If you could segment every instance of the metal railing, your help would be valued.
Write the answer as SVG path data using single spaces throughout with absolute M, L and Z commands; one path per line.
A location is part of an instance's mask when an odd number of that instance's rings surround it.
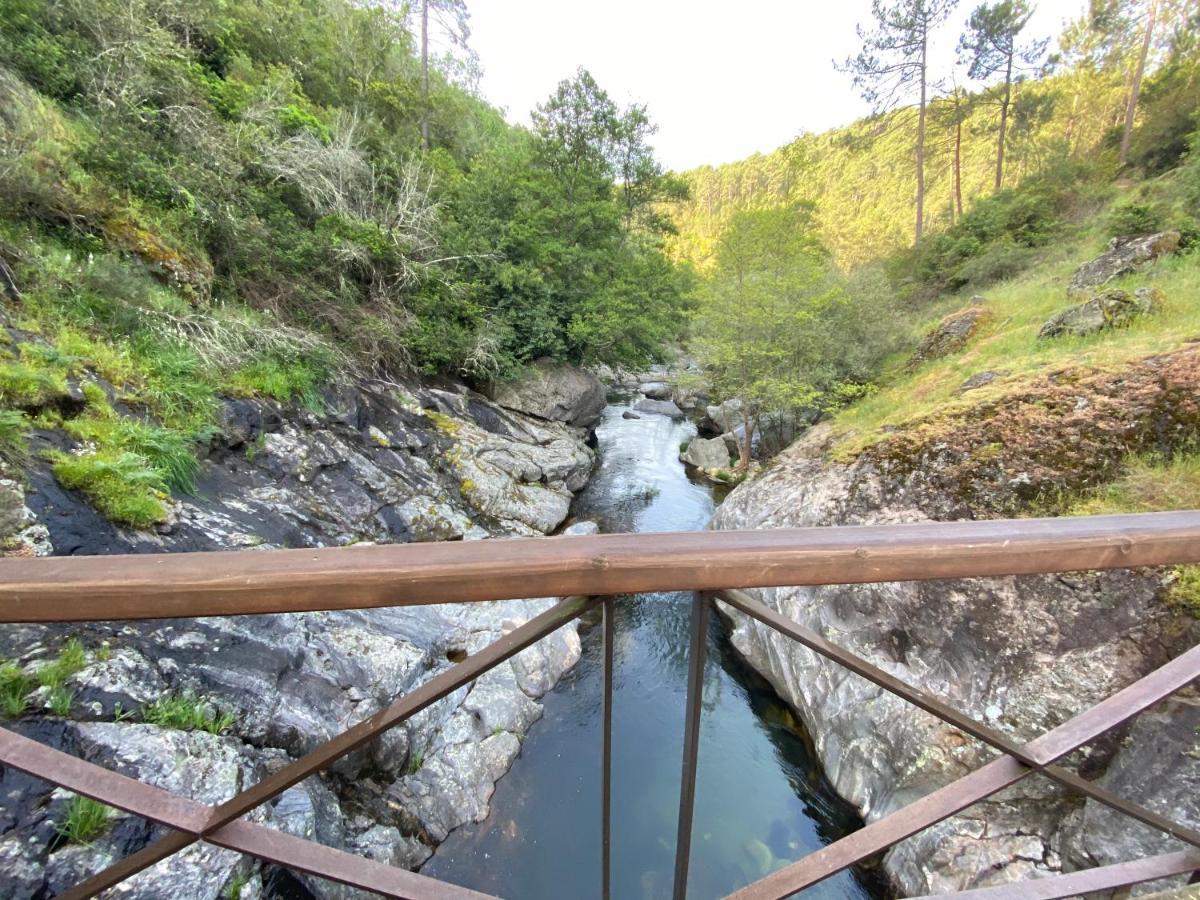
M 1200 677 L 1200 645 L 1031 742 L 1020 744 L 786 618 L 738 589 L 768 586 L 861 583 L 1043 573 L 1200 562 L 1200 511 L 1121 516 L 758 531 L 610 535 L 335 549 L 0 560 L 0 622 L 62 622 L 274 613 L 555 596 L 569 597 L 349 729 L 216 807 L 176 796 L 0 728 L 0 763 L 165 826 L 169 833 L 61 895 L 65 899 L 90 897 L 200 840 L 368 891 L 403 898 L 479 898 L 485 895 L 305 840 L 244 819 L 246 814 L 599 605 L 603 611 L 602 893 L 610 896 L 611 758 L 614 595 L 651 591 L 718 590 L 729 605 L 1003 753 L 994 761 L 731 895 L 742 900 L 784 897 L 830 877 L 1035 773 L 1189 844 L 1185 850 L 1022 883 L 960 893 L 969 898 L 1063 897 L 1200 871 L 1200 833 L 1106 790 L 1056 763 L 1061 759 Z M 686 897 L 709 603 L 698 593 L 692 603 L 685 727 L 674 883 L 675 900 Z

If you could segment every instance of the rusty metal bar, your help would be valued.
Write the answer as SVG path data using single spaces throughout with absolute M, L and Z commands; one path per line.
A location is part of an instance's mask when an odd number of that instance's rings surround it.
M 601 843 L 602 869 L 602 900 L 609 900 L 611 891 L 611 819 L 613 680 L 614 676 L 615 602 L 612 597 L 606 597 L 603 602 L 603 663 L 602 686 L 602 839 Z
M 431 705 L 580 615 L 597 602 L 588 598 L 574 597 L 563 601 L 395 701 L 390 705 L 215 808 L 200 835 L 173 832 L 85 881 L 62 896 L 67 900 L 82 900 L 110 887 L 133 874 L 176 852 L 201 837 L 209 837 L 212 833 L 382 733 Z
M 357 608 L 584 594 L 594 595 L 765 586 L 853 583 L 1005 575 L 1200 562 L 1200 511 L 1114 516 L 767 530 L 587 536 L 318 549 L 222 552 L 216 565 L 211 553 L 194 553 L 0 560 L 0 623 L 167 618 Z
M 673 900 L 685 900 L 687 889 L 699 744 L 699 732 L 702 709 L 710 601 L 699 592 L 693 595 L 690 625 L 690 641 L 688 655 L 688 676 L 679 811 L 674 873 Z
M 201 829 L 213 808 L 87 762 L 0 727 L 0 763 L 152 821 L 179 830 L 171 833 L 184 847 L 194 839 L 186 833 Z M 419 900 L 485 900 L 487 895 L 439 882 L 434 879 L 324 846 L 254 823 L 240 821 L 231 823 L 206 838 L 207 842 L 384 895 Z
M 776 872 L 730 895 L 738 900 L 758 900 L 786 897 L 862 861 L 906 838 L 1019 781 L 1035 770 L 1006 755 Z M 1068 754 L 1200 677 L 1200 646 L 1197 646 L 1093 707 L 1025 745 L 1023 752 L 1044 765 Z
M 995 748 L 1065 786 L 1195 847 L 1200 847 L 1200 832 L 1171 820 L 1138 804 L 1126 800 L 1060 766 L 1048 764 L 1035 758 L 1023 747 L 1005 735 L 962 713 L 932 695 L 913 687 L 854 654 L 830 642 L 814 631 L 788 618 L 745 592 L 733 590 L 720 593 L 728 604 L 817 653 Z
M 941 900 L 948 897 L 966 900 L 1058 900 L 1088 893 L 1115 889 L 1153 880 L 1185 874 L 1200 867 L 1200 851 L 1191 849 L 1060 875 L 1026 880 L 1021 882 L 940 895 Z M 931 895 L 915 900 L 933 900 Z

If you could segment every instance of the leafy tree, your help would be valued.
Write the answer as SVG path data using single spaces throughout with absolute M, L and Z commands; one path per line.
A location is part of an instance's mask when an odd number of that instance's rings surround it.
M 858 25 L 858 35 L 864 46 L 858 55 L 847 59 L 842 68 L 853 75 L 855 84 L 878 113 L 908 101 L 916 92 L 918 121 L 915 148 L 916 195 L 915 242 L 920 243 L 924 225 L 925 176 L 925 137 L 927 104 L 930 85 L 928 54 L 931 36 L 935 28 L 946 20 L 958 0 L 893 0 L 889 5 L 883 0 L 872 0 L 873 31 Z
M 996 155 L 995 190 L 1000 190 L 1003 180 L 1005 145 L 1014 81 L 1020 78 L 1022 72 L 1036 70 L 1045 53 L 1048 39 L 1032 40 L 1022 45 L 1019 38 L 1032 16 L 1033 8 L 1026 0 L 999 0 L 993 4 L 983 3 L 972 12 L 959 43 L 959 55 L 969 66 L 969 77 L 983 81 L 997 74 L 1003 74 Z

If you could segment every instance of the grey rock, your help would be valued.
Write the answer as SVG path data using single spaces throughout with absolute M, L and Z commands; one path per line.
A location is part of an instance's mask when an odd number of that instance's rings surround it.
M 491 387 L 490 396 L 498 405 L 544 419 L 586 428 L 593 426 L 598 420 L 606 402 L 606 394 L 602 384 L 592 373 L 564 364 L 560 364 L 547 360 L 539 360 L 528 372 L 515 380 L 496 383 Z
M 629 420 L 636 420 L 641 418 L 641 416 L 631 410 L 625 410 L 622 414 L 622 418 Z
M 1003 371 L 995 371 L 987 370 L 971 376 L 962 383 L 957 390 L 959 393 L 963 393 L 980 388 L 992 383 L 998 378 L 1005 374 Z
M 1181 643 L 1178 620 L 1160 601 L 1161 579 L 1156 572 L 1115 570 L 1080 574 L 858 585 L 755 589 L 748 594 L 907 682 L 1021 740 L 1029 740 L 1105 698 L 1157 666 Z M 722 606 L 732 625 L 732 645 L 792 704 L 812 734 L 816 752 L 836 790 L 872 822 L 984 763 L 991 755 L 971 740 L 731 608 Z M 903 895 L 923 895 L 1009 882 L 1059 871 L 1066 865 L 1059 852 L 1071 833 L 1077 804 L 1043 781 L 1027 780 L 897 845 L 885 858 L 885 867 Z M 779 456 L 759 477 L 736 488 L 717 511 L 712 528 L 742 529 L 899 523 L 926 520 L 946 501 L 920 469 L 887 473 L 866 457 L 845 464 L 827 458 L 824 431 L 816 430 Z M 1135 797 L 1168 808 L 1194 787 L 1188 778 L 1176 785 L 1147 767 Z M 1080 765 L 1103 772 L 1114 750 L 1111 738 L 1088 748 Z M 1154 753 L 1141 741 L 1130 754 L 1130 772 Z
M 637 388 L 646 398 L 656 400 L 668 400 L 672 399 L 672 388 L 670 384 L 660 381 L 642 383 Z
M 663 415 L 667 416 L 673 419 L 680 419 L 684 418 L 684 413 L 672 401 L 666 400 L 660 400 L 644 399 L 639 401 L 634 405 L 634 409 L 640 412 Z
M 992 315 L 985 307 L 972 301 L 972 306 L 947 316 L 923 338 L 908 363 L 909 369 L 914 368 L 923 362 L 943 357 L 962 349 L 976 332 L 982 323 Z
M 596 522 L 588 520 L 584 520 L 573 523 L 561 532 L 565 535 L 592 535 L 600 532 L 600 527 Z
M 1068 296 L 1073 297 L 1084 295 L 1120 276 L 1134 272 L 1154 262 L 1160 257 L 1174 252 L 1179 246 L 1181 235 L 1179 231 L 1166 231 L 1147 236 L 1118 237 L 1111 240 L 1105 253 L 1099 257 L 1082 265 L 1071 277 L 1067 290 Z
M 727 468 L 730 464 L 730 453 L 725 440 L 721 437 L 709 439 L 697 437 L 691 440 L 680 458 L 685 463 L 704 470 L 710 470 Z
M 1039 331 L 1038 338 L 1051 338 L 1066 335 L 1082 336 L 1108 329 L 1124 327 L 1137 318 L 1155 312 L 1161 304 L 1161 294 L 1157 289 L 1139 288 L 1134 294 L 1118 289 L 1107 289 L 1097 294 L 1087 301 L 1059 312 L 1049 319 Z
M 732 432 L 737 427 L 743 423 L 742 411 L 743 405 L 742 400 L 734 398 L 723 402 L 719 404 L 706 407 L 705 415 L 698 424 L 698 430 L 703 434 L 714 436 Z

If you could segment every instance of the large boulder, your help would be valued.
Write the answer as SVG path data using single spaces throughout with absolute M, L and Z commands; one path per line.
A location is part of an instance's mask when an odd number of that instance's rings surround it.
M 684 418 L 684 414 L 676 404 L 669 400 L 660 400 L 644 399 L 635 404 L 634 409 L 641 412 L 664 415 L 674 419 L 680 419 Z
M 1085 302 L 1061 311 L 1049 319 L 1039 331 L 1039 338 L 1051 338 L 1066 335 L 1083 336 L 1107 329 L 1125 327 L 1138 317 L 1154 312 L 1161 302 L 1160 292 L 1152 288 L 1139 288 L 1132 294 L 1120 289 L 1104 290 Z
M 1071 277 L 1067 291 L 1070 297 L 1085 296 L 1093 289 L 1101 286 L 1118 277 L 1135 271 L 1176 250 L 1182 237 L 1179 231 L 1166 231 L 1146 236 L 1118 237 L 1111 240 L 1105 253 L 1099 257 L 1082 265 Z
M 661 381 L 641 383 L 637 389 L 646 397 L 650 399 L 661 400 L 667 400 L 672 399 L 672 388 L 670 384 Z
M 503 407 L 551 421 L 561 422 L 588 429 L 596 424 L 606 404 L 606 392 L 600 380 L 591 373 L 572 366 L 544 359 L 538 361 L 517 379 L 492 384 L 490 391 L 491 399 Z
M 910 369 L 926 361 L 943 357 L 962 349 L 982 324 L 990 316 L 990 312 L 982 306 L 974 305 L 946 317 L 924 337 L 908 363 Z
M 948 411 L 887 435 L 849 461 L 840 456 L 832 428 L 814 427 L 757 478 L 736 488 L 719 508 L 712 527 L 719 530 L 879 524 L 1018 516 L 1042 497 L 1073 493 L 1117 476 L 1126 455 L 1187 440 L 1200 413 L 1200 350 L 1192 348 L 1139 361 L 1118 371 L 1079 372 L 1077 379 L 1051 375 L 984 407 Z M 1029 740 L 1116 692 L 1200 639 L 1200 621 L 1170 604 L 1161 569 L 1116 570 L 1081 573 L 876 584 L 755 589 L 749 592 L 762 603 L 1021 742 Z M 733 624 L 732 644 L 799 712 L 832 785 L 871 822 L 994 758 L 969 738 L 733 609 L 725 609 Z M 903 896 L 935 894 L 993 885 L 1175 848 L 1179 846 L 1032 778 L 899 844 L 885 856 L 884 866 Z M 1193 826 L 1200 821 L 1200 759 L 1195 752 L 1197 718 L 1189 706 L 1167 704 L 1149 712 L 1128 732 L 1106 736 L 1087 750 L 1088 777 Z
M 730 464 L 730 452 L 724 439 L 720 437 L 709 439 L 696 436 L 688 445 L 680 457 L 684 463 L 701 469 L 708 470 L 727 468 Z

